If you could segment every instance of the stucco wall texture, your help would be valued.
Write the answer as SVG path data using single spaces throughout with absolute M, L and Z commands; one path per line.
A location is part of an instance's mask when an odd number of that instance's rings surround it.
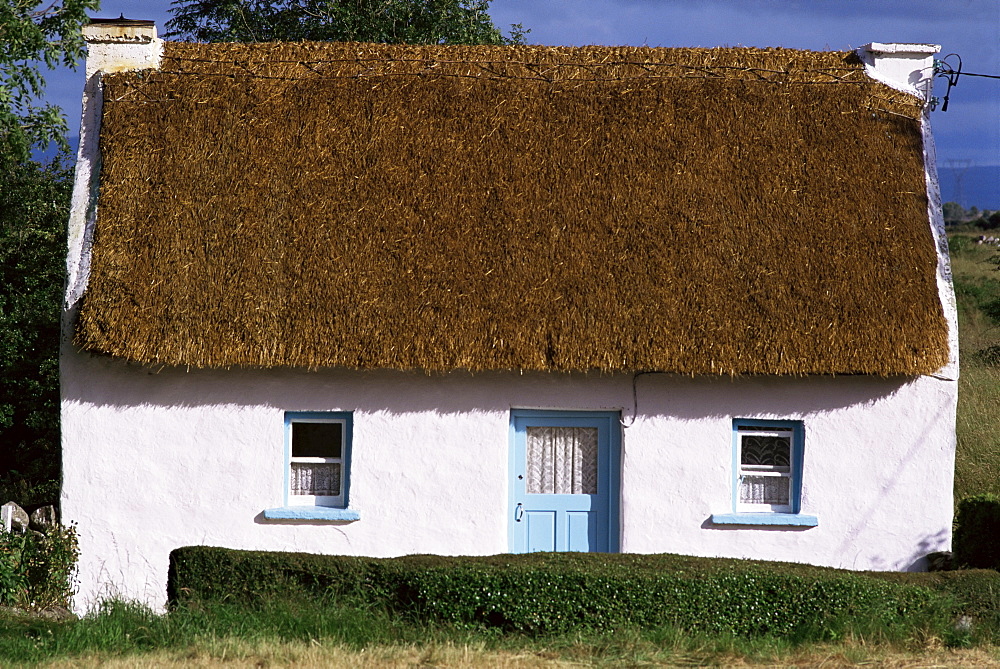
M 632 375 L 499 373 L 430 375 L 384 371 L 159 371 L 67 350 L 63 358 L 63 424 L 64 454 L 63 519 L 78 524 L 81 552 L 77 609 L 83 611 L 110 595 L 140 600 L 158 608 L 164 604 L 169 551 L 187 545 L 376 556 L 414 554 L 492 554 L 508 552 L 508 466 L 511 408 L 622 411 L 621 551 L 641 553 L 661 552 L 792 561 L 862 570 L 921 570 L 925 554 L 950 547 L 956 382 L 932 377 L 695 378 L 646 374 L 637 379 L 638 411 L 634 418 Z M 805 423 L 802 513 L 818 516 L 818 527 L 754 527 L 713 525 L 710 514 L 731 512 L 733 418 L 797 419 Z M 351 411 L 354 419 L 349 505 L 361 514 L 354 522 L 268 521 L 262 511 L 283 505 L 284 411 Z

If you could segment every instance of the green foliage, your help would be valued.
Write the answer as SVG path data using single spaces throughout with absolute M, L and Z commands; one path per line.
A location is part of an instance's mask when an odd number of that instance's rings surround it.
M 949 234 L 949 244 L 955 289 L 958 302 L 960 359 L 959 398 L 957 421 L 957 444 L 955 479 L 955 500 L 983 493 L 1000 494 L 1000 412 L 996 411 L 1000 403 L 1000 320 L 1000 274 L 997 270 L 998 250 L 992 245 L 974 243 L 979 235 L 968 231 Z
M 73 579 L 79 552 L 75 526 L 50 528 L 44 535 L 35 532 L 17 533 L 0 532 L 0 605 L 27 608 L 42 608 L 55 605 L 68 606 L 74 590 Z
M 882 572 L 872 575 L 891 582 L 917 585 L 933 590 L 950 601 L 952 619 L 956 621 L 961 617 L 967 617 L 972 623 L 971 633 L 952 635 L 955 630 L 954 626 L 943 635 L 944 641 L 954 641 L 958 646 L 970 643 L 997 643 L 1000 639 L 1000 573 L 994 570 L 982 569 L 961 569 L 953 571 L 933 572 Z
M 0 493 L 5 501 L 13 499 L 25 507 L 56 501 L 60 466 L 58 359 L 60 309 L 66 247 L 65 232 L 72 186 L 72 170 L 60 159 L 48 165 L 27 161 L 0 165 L 0 287 L 0 393 Z
M 975 354 L 977 361 L 987 366 L 994 367 L 1000 367 L 1000 345 L 996 345 L 986 347 L 976 352 Z
M 59 475 L 58 368 L 59 317 L 65 253 L 65 231 L 73 175 L 61 156 L 47 166 L 28 160 L 32 148 L 45 148 L 53 140 L 64 150 L 68 148 L 65 136 L 66 124 L 57 107 L 35 103 L 45 90 L 41 67 L 74 66 L 84 49 L 80 26 L 87 21 L 86 10 L 98 9 L 99 0 L 67 0 L 57 3 L 39 3 L 33 0 L 8 0 L 0 3 L 0 288 L 0 474 L 0 501 L 15 500 L 28 507 L 56 501 Z
M 994 212 L 988 216 L 983 216 L 973 222 L 976 227 L 983 230 L 995 230 L 1000 228 L 1000 212 Z
M 513 26 L 510 36 L 504 36 L 493 24 L 488 14 L 489 0 L 174 0 L 171 11 L 174 16 L 165 26 L 170 29 L 164 36 L 202 42 L 232 41 L 237 42 L 291 41 L 307 40 L 431 44 L 501 44 L 522 43 L 526 31 L 519 25 Z
M 949 248 L 954 272 L 953 279 L 960 314 L 967 323 L 983 315 L 993 327 L 1000 325 L 1000 274 L 997 270 L 1000 266 L 1000 257 L 993 246 L 977 244 L 972 236 L 961 234 L 954 234 L 949 237 Z M 965 327 L 959 338 L 963 344 L 977 337 Z M 1000 226 L 1000 212 L 994 215 Z
M 959 503 L 953 542 L 953 552 L 956 563 L 964 567 L 994 569 L 1000 570 L 1000 499 L 992 495 L 984 494 L 965 498 Z
M 27 577 L 26 570 L 21 568 L 22 560 L 25 548 L 23 535 L 0 533 L 0 605 L 7 605 L 20 603 L 21 596 L 27 589 Z
M 965 221 L 967 216 L 964 208 L 959 204 L 955 202 L 947 202 L 943 204 L 943 217 L 946 224 L 949 225 L 957 224 Z
M 236 648 L 262 648 L 289 641 L 366 651 L 369 665 L 377 662 L 379 647 L 420 648 L 423 664 L 436 664 L 427 655 L 440 646 L 508 649 L 520 653 L 556 655 L 576 664 L 650 665 L 669 660 L 659 653 L 675 653 L 667 663 L 704 666 L 733 663 L 734 656 L 767 657 L 789 652 L 816 637 L 833 640 L 843 635 L 846 651 L 860 643 L 864 647 L 925 645 L 939 639 L 952 646 L 996 642 L 1000 636 L 1000 572 L 976 570 L 960 572 L 852 574 L 859 579 L 869 579 L 906 587 L 919 586 L 952 603 L 951 615 L 942 630 L 936 613 L 930 618 L 908 611 L 902 638 L 891 636 L 863 619 L 787 637 L 747 637 L 680 630 L 665 619 L 647 628 L 629 625 L 606 630 L 574 629 L 562 635 L 501 634 L 482 625 L 459 629 L 436 620 L 398 614 L 344 594 L 333 595 L 331 590 L 307 598 L 273 594 L 269 597 L 197 599 L 189 595 L 166 615 L 159 615 L 136 603 L 108 600 L 78 621 L 57 623 L 41 619 L 0 615 L 0 655 L 7 664 L 31 664 L 99 654 L 116 658 L 161 650 L 176 651 L 178 657 L 194 659 L 198 652 L 252 665 L 257 656 L 233 655 Z M 721 574 L 739 561 L 705 560 L 675 556 L 647 556 L 638 560 L 650 569 L 672 567 L 672 574 Z M 805 580 L 809 574 L 845 575 L 842 571 L 774 564 L 770 566 Z M 619 556 L 592 570 L 613 573 L 622 567 L 639 569 L 628 556 Z M 425 556 L 400 560 L 418 565 L 444 567 L 444 562 Z M 972 617 L 972 629 L 966 632 L 950 624 L 959 614 Z M 824 642 L 815 652 L 827 662 L 837 650 Z M 603 556 L 591 555 L 570 564 L 604 563 Z M 503 563 L 499 557 L 469 560 L 497 566 Z M 363 570 L 347 561 L 358 576 Z M 369 600 L 376 598 L 370 592 L 362 594 Z M 284 664 L 294 656 L 282 655 Z M 280 581 L 288 574 L 275 573 Z M 785 664 L 774 659 L 768 665 Z
M 955 289 L 960 308 L 969 311 L 978 310 L 995 322 L 1000 324 L 1000 278 L 986 276 L 974 278 L 956 277 L 955 284 Z
M 800 639 L 835 639 L 862 625 L 888 635 L 899 635 L 923 625 L 942 627 L 947 616 L 943 599 L 926 588 L 841 571 L 783 564 L 700 559 L 665 555 L 542 554 L 453 558 L 431 556 L 385 559 L 239 551 L 190 546 L 172 552 L 168 586 L 174 605 L 204 601 L 222 601 L 247 605 L 276 598 L 291 601 L 319 598 L 360 602 L 411 620 L 433 621 L 453 628 L 534 635 L 629 627 L 650 628 L 665 625 L 699 633 L 790 637 Z
M 44 147 L 53 140 L 63 148 L 68 148 L 65 138 L 66 124 L 58 108 L 48 104 L 39 105 L 35 102 L 43 93 L 45 82 L 39 70 L 39 63 L 51 69 L 60 64 L 73 68 L 82 55 L 84 45 L 79 27 L 87 21 L 86 10 L 97 10 L 100 0 L 64 0 L 60 3 L 39 2 L 32 0 L 6 0 L 0 3 L 0 160 L 27 161 L 32 146 Z
M 974 227 L 982 229 L 994 229 L 1000 226 L 1000 211 L 980 210 L 974 206 L 967 210 L 955 202 L 945 202 L 943 206 L 943 216 L 945 224 L 951 226 L 964 226 L 959 229 L 970 229 Z
M 400 621 L 392 621 L 383 613 L 321 601 L 297 603 L 293 606 L 284 602 L 262 603 L 251 608 L 216 602 L 176 609 L 168 615 L 160 615 L 135 602 L 111 600 L 103 602 L 79 620 L 61 623 L 40 619 L 0 614 L 0 654 L 4 668 L 13 663 L 48 663 L 58 658 L 105 653 L 118 657 L 164 649 L 186 648 L 204 641 L 239 639 L 263 643 L 281 641 L 340 643 L 359 648 L 402 641 L 432 643 L 437 632 L 430 628 L 402 625 Z

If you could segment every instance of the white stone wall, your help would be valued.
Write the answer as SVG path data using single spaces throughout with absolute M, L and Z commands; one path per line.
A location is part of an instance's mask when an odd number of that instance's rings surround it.
M 117 595 L 163 605 L 169 550 L 188 545 L 380 556 L 420 553 L 490 554 L 507 552 L 509 419 L 511 407 L 620 410 L 627 425 L 633 417 L 632 375 L 452 374 L 328 371 L 158 371 L 66 350 L 63 357 L 64 520 L 77 522 L 81 544 L 79 610 L 85 610 L 104 596 Z M 857 569 L 894 570 L 922 569 L 925 553 L 950 547 L 956 383 L 939 378 L 895 379 L 844 377 L 731 379 L 644 375 L 637 380 L 638 416 L 622 433 L 621 550 L 784 560 Z M 731 511 L 732 418 L 803 419 L 805 434 L 802 513 L 818 515 L 818 528 L 739 527 L 712 525 L 710 515 Z M 349 505 L 361 513 L 358 522 L 264 521 L 262 510 L 283 505 L 284 411 L 353 411 L 354 425 Z

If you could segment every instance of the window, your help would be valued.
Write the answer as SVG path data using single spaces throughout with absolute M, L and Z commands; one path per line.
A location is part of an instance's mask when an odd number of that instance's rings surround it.
M 795 454 L 792 448 L 793 432 L 792 428 L 761 426 L 739 425 L 735 427 L 738 454 L 737 511 L 792 512 L 792 463 Z
M 813 526 L 818 524 L 816 516 L 800 514 L 804 447 L 804 425 L 799 421 L 737 419 L 733 420 L 732 513 L 712 515 L 713 522 L 725 524 L 766 525 L 796 525 Z
M 289 505 L 331 506 L 344 507 L 344 476 L 346 420 L 342 418 L 310 417 L 286 419 L 290 454 L 287 496 Z
M 348 412 L 285 412 L 285 440 L 284 507 L 264 510 L 264 518 L 274 520 L 358 520 L 358 513 L 348 508 L 352 430 L 352 414 Z

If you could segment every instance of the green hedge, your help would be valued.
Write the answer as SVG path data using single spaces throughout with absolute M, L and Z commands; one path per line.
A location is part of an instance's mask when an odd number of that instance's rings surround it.
M 962 500 L 959 504 L 953 541 L 954 560 L 957 566 L 1000 570 L 1000 499 L 991 495 L 977 495 Z
M 415 556 L 387 559 L 241 551 L 189 546 L 172 552 L 168 585 L 171 601 L 175 604 L 204 600 L 225 600 L 249 604 L 276 598 L 321 597 L 344 603 L 380 607 L 415 620 L 444 623 L 459 628 L 486 628 L 525 634 L 550 634 L 582 629 L 671 626 L 687 630 L 748 636 L 775 635 L 808 638 L 836 637 L 850 629 L 873 630 L 890 634 L 904 634 L 921 625 L 943 630 L 951 619 L 947 600 L 929 588 L 844 571 L 780 563 L 701 559 L 667 555 L 549 554 L 466 557 Z

